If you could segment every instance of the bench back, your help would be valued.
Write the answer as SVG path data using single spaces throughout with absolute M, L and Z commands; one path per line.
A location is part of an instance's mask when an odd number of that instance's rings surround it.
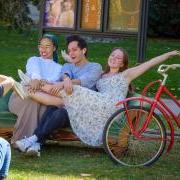
M 0 112 L 7 111 L 9 111 L 8 105 L 9 99 L 12 93 L 12 91 L 9 91 L 6 95 L 0 98 Z
M 7 127 L 8 128 L 12 128 L 14 125 L 16 121 L 16 117 L 17 119 L 16 115 L 15 115 L 10 112 L 9 111 L 8 105 L 9 99 L 12 93 L 12 91 L 9 92 L 4 96 L 0 98 L 0 136 L 2 136 L 2 132 L 3 134 Z

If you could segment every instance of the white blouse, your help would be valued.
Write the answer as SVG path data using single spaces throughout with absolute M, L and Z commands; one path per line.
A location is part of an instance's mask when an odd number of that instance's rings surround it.
M 53 83 L 54 82 L 56 82 L 60 80 L 62 65 L 59 64 L 55 62 L 51 59 L 43 59 L 42 57 L 38 57 L 34 56 L 30 58 L 29 58 L 26 65 L 26 73 L 30 78 L 35 79 L 43 79 Z

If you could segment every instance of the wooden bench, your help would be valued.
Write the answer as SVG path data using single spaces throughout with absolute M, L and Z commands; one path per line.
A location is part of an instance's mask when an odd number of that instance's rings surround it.
M 16 115 L 15 115 L 10 112 L 9 113 L 8 104 L 9 98 L 12 92 L 9 92 L 7 95 L 1 98 L 0 99 L 0 137 L 2 137 L 6 139 L 10 139 L 12 137 L 13 129 L 14 126 L 16 121 Z M 63 141 L 79 141 L 79 138 L 74 134 L 70 128 L 66 128 L 64 129 L 60 129 L 53 132 L 49 137 L 50 140 Z
M 1 98 L 0 99 L 0 137 L 4 137 L 5 139 L 9 139 L 12 137 L 13 129 L 14 126 L 16 121 L 16 115 L 15 115 L 10 112 L 9 113 L 8 104 L 9 98 L 12 92 L 9 92 L 7 95 Z M 70 128 L 67 128 L 63 129 L 59 129 L 55 131 L 49 136 L 49 140 L 62 141 L 79 141 L 79 138 L 74 134 Z M 135 93 L 133 96 L 138 96 L 140 95 Z M 127 96 L 130 97 L 130 96 L 131 95 Z M 135 105 L 134 103 L 133 105 Z M 136 105 L 138 105 L 137 103 Z

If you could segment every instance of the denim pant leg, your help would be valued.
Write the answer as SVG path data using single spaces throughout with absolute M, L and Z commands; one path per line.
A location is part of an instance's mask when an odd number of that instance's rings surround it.
M 8 174 L 10 164 L 11 158 L 11 150 L 10 145 L 5 139 L 1 138 L 0 139 L 0 176 L 2 177 L 6 177 Z
M 66 109 L 64 108 L 58 108 L 53 106 L 49 106 L 43 115 L 40 121 L 40 123 L 36 129 L 34 133 L 38 138 L 38 142 L 43 143 L 49 134 L 53 132 L 55 130 L 59 128 L 63 128 L 69 126 L 70 126 L 68 114 Z
M 0 86 L 0 97 L 2 97 L 4 92 L 4 88 L 1 84 Z

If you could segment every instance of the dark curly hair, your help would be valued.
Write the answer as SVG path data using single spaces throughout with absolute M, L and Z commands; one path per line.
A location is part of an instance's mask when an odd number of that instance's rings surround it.
M 74 41 L 78 42 L 78 46 L 81 50 L 82 49 L 86 48 L 85 56 L 87 57 L 87 53 L 88 49 L 86 41 L 84 39 L 77 35 L 73 35 L 66 38 L 66 40 L 67 44 L 66 42 L 67 46 L 70 45 L 68 44 Z

